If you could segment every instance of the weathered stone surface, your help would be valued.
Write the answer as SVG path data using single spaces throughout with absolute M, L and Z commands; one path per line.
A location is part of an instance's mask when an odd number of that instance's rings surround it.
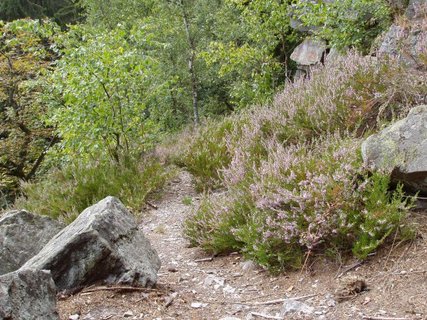
M 160 267 L 160 261 L 156 252 L 138 228 L 134 218 L 117 198 L 108 197 L 98 203 L 84 210 L 76 220 L 59 233 L 34 257 L 25 264 L 22 268 L 51 270 L 52 276 L 58 289 L 62 290 L 87 285 L 103 279 L 109 283 L 116 283 L 147 286 L 153 286 L 157 280 L 157 272 Z
M 371 165 L 376 169 L 383 169 L 392 172 L 392 179 L 397 182 L 402 182 L 408 187 L 416 191 L 427 193 L 427 104 L 413 108 L 410 112 L 407 117 L 386 128 L 377 134 L 370 136 L 362 145 L 362 155 L 365 163 Z
M 28 260 L 40 251 L 49 240 L 65 226 L 58 222 L 47 217 L 33 214 L 23 210 L 19 211 L 12 211 L 0 218 L 0 275 L 17 270 Z
M 286 299 L 283 304 L 281 312 L 281 316 L 286 316 L 290 314 L 303 314 L 310 315 L 315 311 L 313 307 L 307 304 L 297 300 L 293 299 Z
M 406 12 L 407 17 L 410 19 L 418 19 L 422 18 L 425 13 L 427 5 L 427 0 L 410 0 Z
M 396 58 L 407 65 L 414 68 L 425 68 L 425 64 L 423 58 L 427 53 L 427 25 L 425 19 L 417 20 L 415 17 L 404 26 L 395 24 L 392 25 L 383 37 L 381 44 L 378 50 L 378 56 L 381 57 L 388 56 Z M 426 6 L 426 12 L 427 10 L 427 4 Z
M 319 40 L 305 39 L 299 46 L 297 46 L 291 55 L 291 59 L 301 65 L 314 65 L 320 62 L 324 53 L 326 49 L 326 42 Z
M 55 285 L 48 271 L 20 270 L 0 276 L 0 319 L 27 320 L 60 320 L 56 310 L 56 290 Z
M 406 32 L 404 28 L 395 24 L 393 24 L 389 29 L 385 35 L 379 49 L 379 55 L 388 55 L 394 57 L 398 57 L 400 50 L 401 43 L 406 35 L 405 36 Z

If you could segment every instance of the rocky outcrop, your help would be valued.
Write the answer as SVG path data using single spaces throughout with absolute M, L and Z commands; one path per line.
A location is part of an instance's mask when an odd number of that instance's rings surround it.
M 424 0 L 412 0 L 407 9 L 406 14 L 408 18 L 407 22 L 399 25 L 394 23 L 385 34 L 378 50 L 378 57 L 384 57 L 388 56 L 396 58 L 405 64 L 413 68 L 425 68 L 425 63 L 424 58 L 427 54 L 427 24 L 425 18 L 423 18 L 427 12 L 427 2 Z
M 144 286 L 153 286 L 157 280 L 157 272 L 160 267 L 160 261 L 158 255 L 138 227 L 134 218 L 117 198 L 108 197 L 95 205 L 84 210 L 76 220 L 60 232 L 34 257 L 25 264 L 21 269 L 50 270 L 54 281 L 59 290 L 81 287 L 101 280 L 110 283 L 117 283 Z
M 398 59 L 407 65 L 414 68 L 421 68 L 423 65 L 422 58 L 427 52 L 427 30 L 423 30 L 411 28 L 409 29 L 393 24 L 385 35 L 378 52 L 379 57 L 390 56 Z
M 4 274 L 19 269 L 25 262 L 38 253 L 49 240 L 65 226 L 60 223 L 45 216 L 36 215 L 22 210 L 20 211 L 11 211 L 0 218 L 0 274 Z
M 294 61 L 297 63 L 297 72 L 294 78 L 309 76 L 310 72 L 310 67 L 322 62 L 323 56 L 327 48 L 325 42 L 321 40 L 316 40 L 308 38 L 295 48 L 290 57 Z
M 60 320 L 56 310 L 56 288 L 49 272 L 45 271 L 20 270 L 0 276 L 0 319 L 9 320 Z
M 317 63 L 321 62 L 323 54 L 327 48 L 325 41 L 320 40 L 305 39 L 301 44 L 297 46 L 291 55 L 291 59 L 296 62 L 300 65 L 308 66 L 317 64 Z
M 362 145 L 362 154 L 364 161 L 375 169 L 385 170 L 392 173 L 392 179 L 396 182 L 402 182 L 409 188 L 416 192 L 419 191 L 427 195 L 427 105 L 423 105 L 414 108 L 410 111 L 407 117 L 386 128 L 377 134 L 370 136 Z

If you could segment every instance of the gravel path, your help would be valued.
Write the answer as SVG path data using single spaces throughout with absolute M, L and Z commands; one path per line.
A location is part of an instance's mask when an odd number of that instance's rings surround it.
M 162 198 L 142 214 L 141 227 L 161 258 L 162 266 L 159 272 L 158 286 L 153 290 L 133 291 L 101 291 L 82 293 L 58 302 L 61 319 L 66 320 L 70 315 L 78 314 L 80 319 L 88 320 L 109 319 L 220 319 L 224 320 L 253 319 L 354 319 L 401 319 L 427 319 L 427 216 L 425 212 L 414 215 L 413 219 L 421 225 L 418 239 L 410 243 L 398 243 L 383 249 L 365 263 L 350 270 L 341 278 L 336 277 L 348 266 L 355 265 L 355 260 L 350 259 L 340 266 L 339 256 L 334 260 L 320 256 L 302 272 L 292 272 L 274 276 L 235 253 L 226 256 L 212 257 L 197 248 L 189 248 L 188 243 L 182 236 L 182 223 L 199 201 L 188 173 L 182 172 L 166 186 Z M 369 289 L 357 294 L 354 279 L 364 281 Z M 349 299 L 341 303 L 337 302 L 337 291 L 349 293 Z M 288 311 L 297 308 L 301 312 L 295 313 Z M 304 297 L 295 302 L 292 298 Z M 283 317 L 284 308 L 289 312 Z M 282 303 L 286 299 L 286 308 Z

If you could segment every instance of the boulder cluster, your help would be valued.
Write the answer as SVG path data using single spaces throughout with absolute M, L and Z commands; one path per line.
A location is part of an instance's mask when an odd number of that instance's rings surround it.
M 157 254 L 138 226 L 134 217 L 119 200 L 113 197 L 108 197 L 98 203 L 84 210 L 74 222 L 65 227 L 56 221 L 24 211 L 10 212 L 0 219 L 0 319 L 18 319 L 22 320 L 45 319 L 59 320 L 56 310 L 56 292 L 64 290 L 72 290 L 99 283 L 150 287 L 156 284 L 158 271 L 161 263 Z
M 410 67 L 419 68 L 423 66 L 422 60 L 425 52 L 427 51 L 427 23 L 425 17 L 427 13 L 427 4 L 425 0 L 410 0 L 405 12 L 403 20 L 399 23 L 392 24 L 388 31 L 379 39 L 379 47 L 375 54 L 380 57 L 390 56 L 398 59 Z M 291 27 L 298 31 L 307 34 L 306 39 L 298 46 L 294 50 L 290 58 L 297 63 L 298 69 L 297 76 L 300 75 L 304 76 L 309 74 L 311 68 L 338 54 L 333 48 L 329 48 L 327 43 L 321 39 L 312 37 L 318 26 L 309 26 L 303 25 L 301 21 L 294 18 L 291 21 Z M 405 1 L 399 0 L 391 0 L 393 6 L 401 10 L 404 9 Z M 337 0 L 324 0 L 328 4 Z M 302 0 L 309 2 L 312 0 Z

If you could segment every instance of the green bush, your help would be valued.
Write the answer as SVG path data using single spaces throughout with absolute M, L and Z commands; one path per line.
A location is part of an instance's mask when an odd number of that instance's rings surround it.
M 350 48 L 355 48 L 365 53 L 369 51 L 373 42 L 377 36 L 387 29 L 391 23 L 391 9 L 386 0 L 341 0 L 330 2 L 323 1 L 317 2 L 300 2 L 295 5 L 294 10 L 295 17 L 300 20 L 307 26 L 315 27 L 314 32 L 316 36 L 328 41 L 331 46 L 339 49 Z
M 24 183 L 23 188 L 24 195 L 16 201 L 14 208 L 24 208 L 33 212 L 69 222 L 73 221 L 81 211 L 108 196 L 118 197 L 127 207 L 138 212 L 143 205 L 146 198 L 151 194 L 163 186 L 170 173 L 156 160 L 140 160 L 132 158 L 128 158 L 119 164 L 108 160 L 99 160 L 95 162 L 70 164 L 59 170 L 54 171 L 36 183 Z
M 220 169 L 229 165 L 231 158 L 227 149 L 227 142 L 226 138 L 234 130 L 236 123 L 232 117 L 224 120 L 218 123 L 210 123 L 203 127 L 199 128 L 196 133 L 190 133 L 181 139 L 184 140 L 184 146 L 172 156 L 173 162 L 180 166 L 184 167 L 195 176 L 196 189 L 199 191 L 212 189 L 219 186 L 220 180 Z
M 227 187 L 228 182 L 224 180 L 224 169 L 235 168 L 242 175 L 251 173 L 251 167 L 269 155 L 265 152 L 264 141 L 270 137 L 274 137 L 283 144 L 293 144 L 309 141 L 317 137 L 333 132 L 349 132 L 358 136 L 377 130 L 382 123 L 405 115 L 411 106 L 423 101 L 427 87 L 427 80 L 424 73 L 407 70 L 395 61 L 378 61 L 351 53 L 348 57 L 341 57 L 314 72 L 310 81 L 301 80 L 287 85 L 284 91 L 276 95 L 274 104 L 263 107 L 256 107 L 218 122 L 212 122 L 194 132 L 188 133 L 178 141 L 174 142 L 175 147 L 172 154 L 175 163 L 184 167 L 194 175 L 199 190 L 206 190 L 217 187 Z M 232 166 L 234 162 L 244 163 L 237 158 L 246 158 L 243 166 Z

